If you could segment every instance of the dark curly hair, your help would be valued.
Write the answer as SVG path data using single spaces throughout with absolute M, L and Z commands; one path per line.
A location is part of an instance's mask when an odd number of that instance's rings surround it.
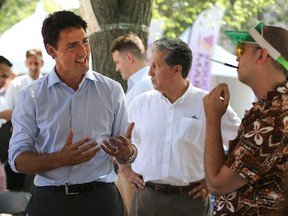
M 47 44 L 49 44 L 55 48 L 56 50 L 57 48 L 57 44 L 59 39 L 60 33 L 63 29 L 72 28 L 83 28 L 86 33 L 87 25 L 87 23 L 79 16 L 70 11 L 62 10 L 64 11 L 57 11 L 49 15 L 43 22 L 42 29 L 42 35 L 45 48 Z

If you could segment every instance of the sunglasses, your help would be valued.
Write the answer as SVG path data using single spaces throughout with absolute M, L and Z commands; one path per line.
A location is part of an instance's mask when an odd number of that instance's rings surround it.
M 248 44 L 244 44 L 238 43 L 238 44 L 235 51 L 237 57 L 238 57 L 242 56 L 245 50 L 245 47 L 249 47 L 258 49 L 262 49 L 261 47 L 253 45 Z

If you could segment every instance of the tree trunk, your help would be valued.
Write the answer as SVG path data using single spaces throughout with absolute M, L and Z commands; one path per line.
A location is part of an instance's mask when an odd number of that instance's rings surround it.
M 121 35 L 132 32 L 138 35 L 143 41 L 147 48 L 148 29 L 149 27 L 152 15 L 152 6 L 153 0 L 90 0 L 91 5 L 95 16 L 98 27 L 89 36 L 92 58 L 92 69 L 120 82 L 126 91 L 126 81 L 122 81 L 120 74 L 115 72 L 115 66 L 110 51 L 110 47 L 114 39 Z

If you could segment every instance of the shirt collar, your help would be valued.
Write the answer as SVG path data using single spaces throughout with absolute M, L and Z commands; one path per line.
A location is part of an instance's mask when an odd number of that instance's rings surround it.
M 193 94 L 193 88 L 194 88 L 190 81 L 189 80 L 188 85 L 189 85 L 187 89 L 182 96 L 181 96 L 172 104 L 180 104 L 184 102 L 182 101 L 185 101 L 188 96 L 189 98 L 189 94 L 190 96 L 192 91 Z M 166 100 L 169 101 L 165 96 L 161 93 L 161 97 Z
M 28 79 L 33 82 L 34 80 L 29 74 L 28 72 L 27 76 L 27 80 Z M 37 79 L 36 80 L 43 76 L 41 73 L 40 73 Z
M 57 83 L 62 83 L 62 82 L 56 73 L 55 68 L 47 75 L 49 76 L 48 79 L 48 88 Z M 79 85 L 79 87 L 83 84 L 86 79 L 89 79 L 93 81 L 97 81 L 97 80 L 92 71 L 90 70 L 86 72 L 82 80 Z
M 129 77 L 127 81 L 128 89 L 131 89 L 133 85 L 140 81 L 142 78 L 146 76 L 150 68 L 149 66 L 145 66 Z

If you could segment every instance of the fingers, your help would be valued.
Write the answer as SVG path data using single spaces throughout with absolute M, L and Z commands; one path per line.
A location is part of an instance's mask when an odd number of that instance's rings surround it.
M 72 129 L 70 129 L 68 135 L 67 139 L 66 140 L 65 145 L 69 145 L 74 144 L 73 145 L 73 146 L 76 150 L 77 148 L 80 149 L 80 146 L 82 148 L 81 146 L 86 143 L 92 140 L 91 139 L 90 137 L 87 137 L 78 141 L 73 144 L 73 137 L 74 137 L 74 133 Z M 98 143 L 96 142 L 94 142 L 86 146 L 92 146 L 89 148 L 91 148 L 97 145 Z M 87 149 L 89 147 L 84 146 L 87 147 L 82 149 L 83 150 Z
M 224 99 L 225 105 L 228 105 L 230 100 L 230 95 L 228 86 L 224 86 L 226 87 L 223 87 L 222 94 L 224 96 L 222 96 Z
M 102 148 L 98 147 L 94 149 L 89 151 L 82 154 L 82 158 L 83 162 L 85 162 L 91 160 L 101 149 Z
M 190 191 L 189 191 L 188 195 L 192 196 L 193 194 L 193 199 L 202 198 L 204 200 L 209 196 L 209 192 L 204 188 L 198 189 L 200 190 L 195 190 L 195 188 L 194 188 Z
M 133 184 L 137 185 L 137 187 L 138 189 L 142 189 L 142 191 L 145 187 L 145 182 L 143 180 L 142 176 L 136 173 L 135 172 L 135 177 L 132 182 L 133 182 Z
M 195 194 L 203 188 L 204 187 L 200 184 L 196 186 L 192 189 L 192 190 L 188 192 L 188 195 L 192 195 Z
M 207 189 L 206 183 L 204 179 L 201 180 L 196 183 L 200 183 L 190 191 L 189 190 L 188 195 L 192 196 L 193 194 L 193 199 L 202 198 L 204 201 L 209 195 L 209 193 Z
M 81 149 L 69 148 L 65 148 L 61 150 L 62 159 L 61 161 L 63 166 L 71 166 L 80 164 L 90 160 L 98 153 L 101 148 L 99 147 L 95 148 L 91 148 L 98 144 L 94 144 L 87 147 Z M 71 146 L 73 145 L 68 145 Z
M 129 125 L 126 133 L 125 136 L 127 139 L 131 139 L 132 135 L 132 133 L 135 123 L 133 122 L 131 122 L 130 125 Z
M 121 171 L 123 175 L 127 180 L 127 181 L 131 183 L 136 191 L 139 192 L 140 189 L 144 189 L 145 187 L 145 182 L 143 180 L 142 175 L 139 174 L 134 172 L 130 166 L 121 166 Z
M 74 134 L 72 129 L 70 129 L 68 134 L 68 138 L 66 140 L 65 145 L 67 145 L 72 144 L 73 140 Z
M 88 143 L 86 142 L 85 142 L 79 146 L 78 149 L 80 153 L 84 153 L 84 152 L 88 151 L 98 145 L 98 143 L 97 142 L 93 142 L 83 146 L 83 144 Z M 100 147 L 97 148 L 102 149 Z
M 206 200 L 209 196 L 209 192 L 206 190 L 202 190 L 203 194 L 202 196 L 202 200 Z
M 222 100 L 226 101 L 228 100 L 229 102 L 230 97 L 228 85 L 226 83 L 222 83 L 220 84 L 216 87 L 213 89 L 211 93 L 216 95 L 217 97 L 221 97 Z
M 117 157 L 118 153 L 119 153 L 119 149 L 118 146 L 114 146 L 109 143 L 108 141 L 104 140 L 103 139 L 103 144 L 105 145 L 100 145 L 101 149 L 108 154 L 112 156 Z
M 111 137 L 110 140 L 112 143 L 117 143 L 117 145 L 121 145 L 121 143 L 126 146 L 129 145 L 129 139 L 119 134 L 118 136 L 117 134 L 117 139 L 118 137 L 121 142 L 117 141 L 115 138 Z
M 229 104 L 230 96 L 228 85 L 224 83 L 222 83 L 217 86 L 208 94 L 203 98 L 203 103 L 206 116 L 206 118 L 211 119 L 218 119 L 225 113 L 227 108 Z
M 123 136 L 120 134 L 117 135 L 117 138 L 122 142 L 120 142 L 113 137 L 111 137 L 109 138 L 110 142 L 111 142 L 117 145 L 118 146 L 122 145 L 120 144 L 127 146 L 130 144 L 131 136 L 132 138 L 132 133 L 135 123 L 133 122 L 131 122 L 128 127 L 126 132 L 125 136 Z
M 89 143 L 92 139 L 89 137 L 82 139 L 74 143 L 73 144 L 73 140 L 74 134 L 72 129 L 70 129 L 68 135 L 67 139 L 64 146 L 60 152 L 63 158 L 62 162 L 64 166 L 67 166 L 76 165 L 87 161 L 94 157 L 101 149 L 100 147 L 95 148 L 98 144 L 97 142 L 93 142 Z
M 136 191 L 139 192 L 141 188 L 143 190 L 145 187 L 145 183 L 142 178 L 143 177 L 139 175 L 132 171 L 133 172 L 133 176 L 130 176 L 130 182 L 133 186 Z
M 103 145 L 100 146 L 106 153 L 112 156 L 119 158 L 123 160 L 127 160 L 129 156 L 133 153 L 133 149 L 129 139 L 126 138 L 121 135 L 117 135 L 118 140 L 117 141 L 114 137 L 110 137 L 109 140 L 109 142 L 105 140 L 103 140 Z M 130 124 L 131 128 L 129 129 L 132 129 L 134 124 Z

